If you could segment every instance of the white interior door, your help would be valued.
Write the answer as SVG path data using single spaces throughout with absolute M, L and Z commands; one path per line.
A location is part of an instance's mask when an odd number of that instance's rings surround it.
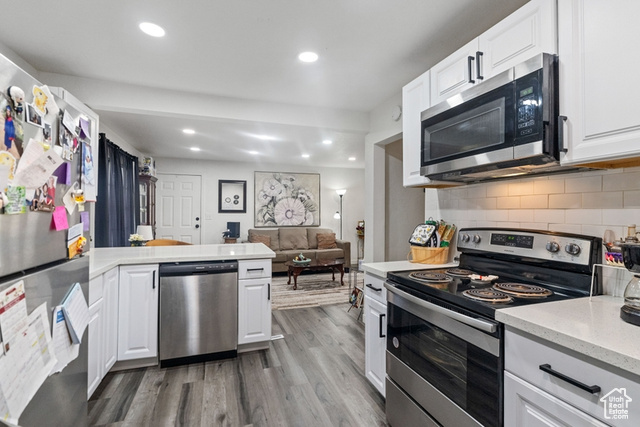
M 158 174 L 158 180 L 156 188 L 157 194 L 157 222 L 156 239 L 170 239 L 179 240 L 195 244 L 201 244 L 201 176 L 189 175 Z

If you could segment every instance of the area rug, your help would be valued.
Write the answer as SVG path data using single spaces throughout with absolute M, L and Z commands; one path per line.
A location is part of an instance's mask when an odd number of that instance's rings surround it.
M 293 290 L 293 278 L 291 284 L 287 285 L 288 280 L 287 275 L 277 275 L 272 278 L 272 310 L 280 310 L 343 303 L 348 303 L 350 294 L 349 287 L 349 279 L 354 280 L 359 288 L 362 289 L 363 283 L 363 273 L 357 273 L 357 280 L 355 275 L 345 273 L 344 280 L 344 286 L 341 286 L 339 280 L 339 272 L 336 276 L 336 281 L 332 281 L 332 277 L 330 272 L 327 273 L 311 274 L 302 274 L 298 277 L 297 284 L 297 290 Z M 353 282 L 351 288 L 353 291 Z

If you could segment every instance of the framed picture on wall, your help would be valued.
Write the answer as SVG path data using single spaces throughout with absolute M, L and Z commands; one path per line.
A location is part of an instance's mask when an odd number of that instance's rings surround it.
M 219 180 L 218 197 L 219 204 L 218 213 L 246 213 L 246 181 L 223 180 Z
M 255 172 L 255 192 L 254 207 L 255 211 L 254 222 L 254 227 L 275 227 L 320 226 L 320 174 L 312 173 L 260 172 Z

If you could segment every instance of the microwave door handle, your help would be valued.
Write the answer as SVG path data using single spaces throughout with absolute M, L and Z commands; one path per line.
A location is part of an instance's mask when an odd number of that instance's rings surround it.
M 475 59 L 475 57 L 473 56 L 468 56 L 468 83 L 474 84 L 476 80 L 472 79 L 473 75 L 472 73 L 473 67 L 472 63 Z
M 567 154 L 568 150 L 564 145 L 564 129 L 565 123 L 567 120 L 567 116 L 562 115 L 558 115 L 558 148 L 559 152 L 563 152 Z
M 484 78 L 481 73 L 481 57 L 483 56 L 483 52 L 479 51 L 477 51 L 475 61 L 476 59 L 476 78 L 479 80 L 483 80 Z

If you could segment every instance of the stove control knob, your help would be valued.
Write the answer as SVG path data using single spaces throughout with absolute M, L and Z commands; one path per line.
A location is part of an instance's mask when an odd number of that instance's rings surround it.
M 574 256 L 578 255 L 581 251 L 581 249 L 579 245 L 574 243 L 570 243 L 565 246 L 565 252 L 566 252 L 571 255 Z
M 546 244 L 546 250 L 549 252 L 553 253 L 557 253 L 560 249 L 560 247 L 558 243 L 553 241 L 551 241 Z
M 469 235 L 465 233 L 466 234 L 461 234 L 460 238 L 462 242 L 467 243 L 470 241 L 470 237 Z
M 481 237 L 477 234 L 473 236 L 473 242 L 477 244 L 479 244 L 481 241 Z

